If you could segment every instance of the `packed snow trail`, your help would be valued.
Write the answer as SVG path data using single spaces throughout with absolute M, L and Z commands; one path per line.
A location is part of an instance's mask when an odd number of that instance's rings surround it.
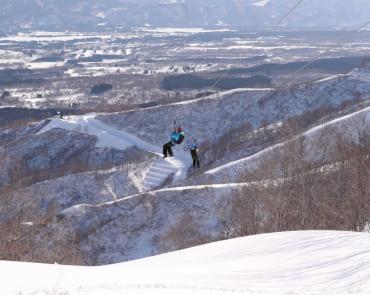
M 185 162 L 180 159 L 176 158 L 178 155 L 178 150 L 176 153 L 176 157 L 156 160 L 151 166 L 144 174 L 144 190 L 150 190 L 160 186 L 162 184 L 171 176 L 174 175 L 174 182 L 182 179 L 182 171 L 187 170 L 188 166 Z
M 1 276 L 0 293 L 10 295 L 20 294 L 24 295 L 39 294 L 98 295 L 104 294 L 111 295 L 162 295 L 166 294 L 195 295 L 267 294 L 272 295 L 305 294 L 309 295 L 370 294 L 370 234 L 364 233 L 325 231 L 302 231 L 267 234 L 227 240 L 135 261 L 100 267 L 79 267 L 10 262 L 0 262 L 0 270 Z
M 63 119 L 53 118 L 50 123 L 43 128 L 39 133 L 44 133 L 54 128 L 60 128 L 87 134 L 92 135 L 97 137 L 97 147 L 108 147 L 121 150 L 125 150 L 131 147 L 135 146 L 140 149 L 159 156 L 143 174 L 141 191 L 147 191 L 159 187 L 168 179 L 172 177 L 174 183 L 185 179 L 189 168 L 191 164 L 191 159 L 188 153 L 181 149 L 182 146 L 174 147 L 175 157 L 162 159 L 162 148 L 147 142 L 130 133 L 116 129 L 96 119 L 97 114 L 89 114 L 81 116 L 70 116 Z

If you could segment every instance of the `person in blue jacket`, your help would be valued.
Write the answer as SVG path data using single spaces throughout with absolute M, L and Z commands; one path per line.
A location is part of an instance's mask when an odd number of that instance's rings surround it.
M 181 127 L 178 127 L 174 129 L 174 132 L 172 132 L 170 138 L 171 140 L 167 143 L 163 145 L 163 157 L 165 158 L 169 156 L 169 157 L 173 157 L 172 147 L 176 145 L 179 145 L 184 141 L 185 137 L 184 133 Z
M 193 162 L 193 168 L 200 168 L 200 163 L 199 154 L 198 156 L 199 149 L 198 144 L 196 139 L 194 139 L 193 143 L 191 143 L 188 147 L 190 151 Z

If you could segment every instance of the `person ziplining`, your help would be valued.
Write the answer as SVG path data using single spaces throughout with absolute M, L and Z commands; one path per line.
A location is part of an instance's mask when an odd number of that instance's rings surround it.
M 184 141 L 185 137 L 185 135 L 181 127 L 176 127 L 176 122 L 174 122 L 174 130 L 171 134 L 170 137 L 170 141 L 163 145 L 163 158 L 172 157 L 173 157 L 173 154 L 172 147 L 179 145 Z

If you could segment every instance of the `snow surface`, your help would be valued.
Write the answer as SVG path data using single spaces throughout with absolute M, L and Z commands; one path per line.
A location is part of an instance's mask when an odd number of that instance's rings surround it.
M 270 1 L 271 0 L 261 0 L 259 1 L 254 3 L 253 5 L 256 6 L 263 7 L 267 5 Z
M 0 288 L 1 294 L 13 295 L 17 294 L 28 295 L 32 294 L 95 295 L 100 294 L 114 295 L 118 294 L 133 295 L 193 294 L 197 295 L 246 294 L 366 294 L 370 294 L 370 235 L 366 233 L 323 231 L 302 231 L 267 234 L 223 241 L 135 261 L 99 267 L 80 267 L 10 262 L 0 262 L 1 281 Z
M 81 40 L 93 38 L 105 39 L 109 39 L 112 37 L 109 35 L 84 34 L 71 32 L 72 33 L 54 32 L 32 32 L 28 34 L 26 33 L 20 33 L 16 35 L 10 36 L 0 37 L 0 41 L 26 42 L 35 42 L 58 41 L 63 41 L 65 42 L 77 40 Z
M 188 153 L 178 147 L 174 147 L 176 157 L 163 159 L 161 153 L 162 147 L 156 146 L 141 139 L 134 135 L 107 125 L 95 118 L 97 114 L 89 114 L 81 116 L 70 116 L 63 119 L 55 118 L 51 119 L 51 122 L 42 129 L 39 134 L 44 133 L 55 128 L 59 128 L 89 134 L 97 137 L 97 147 L 108 147 L 121 150 L 125 150 L 131 147 L 135 146 L 140 149 L 154 154 L 159 157 L 147 170 L 143 172 L 143 177 L 142 182 L 143 184 L 142 191 L 149 190 L 158 187 L 166 181 L 169 177 L 173 176 L 173 182 L 177 182 L 185 179 L 189 168 L 191 164 L 191 159 Z
M 337 74 L 335 75 L 329 75 L 329 76 L 316 81 L 313 83 L 319 83 L 331 80 L 340 78 L 341 77 L 346 77 L 346 74 Z
M 154 28 L 150 27 L 151 28 L 140 28 L 139 30 L 147 32 L 155 32 L 172 34 L 175 33 L 190 33 L 195 34 L 199 33 L 212 32 L 226 32 L 235 31 L 230 29 L 225 28 L 221 29 L 207 29 L 196 27 L 189 27 L 185 28 L 175 27 L 158 27 Z

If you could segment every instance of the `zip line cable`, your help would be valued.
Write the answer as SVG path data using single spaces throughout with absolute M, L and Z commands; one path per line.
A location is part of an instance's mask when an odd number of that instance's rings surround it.
M 274 24 L 271 27 L 268 31 L 272 31 L 280 24 L 290 16 L 305 0 L 299 0 L 289 11 Z M 231 71 L 233 69 L 228 69 L 225 73 L 218 78 L 214 84 L 210 87 L 208 91 L 212 91 Z M 241 57 L 240 62 L 242 59 Z

